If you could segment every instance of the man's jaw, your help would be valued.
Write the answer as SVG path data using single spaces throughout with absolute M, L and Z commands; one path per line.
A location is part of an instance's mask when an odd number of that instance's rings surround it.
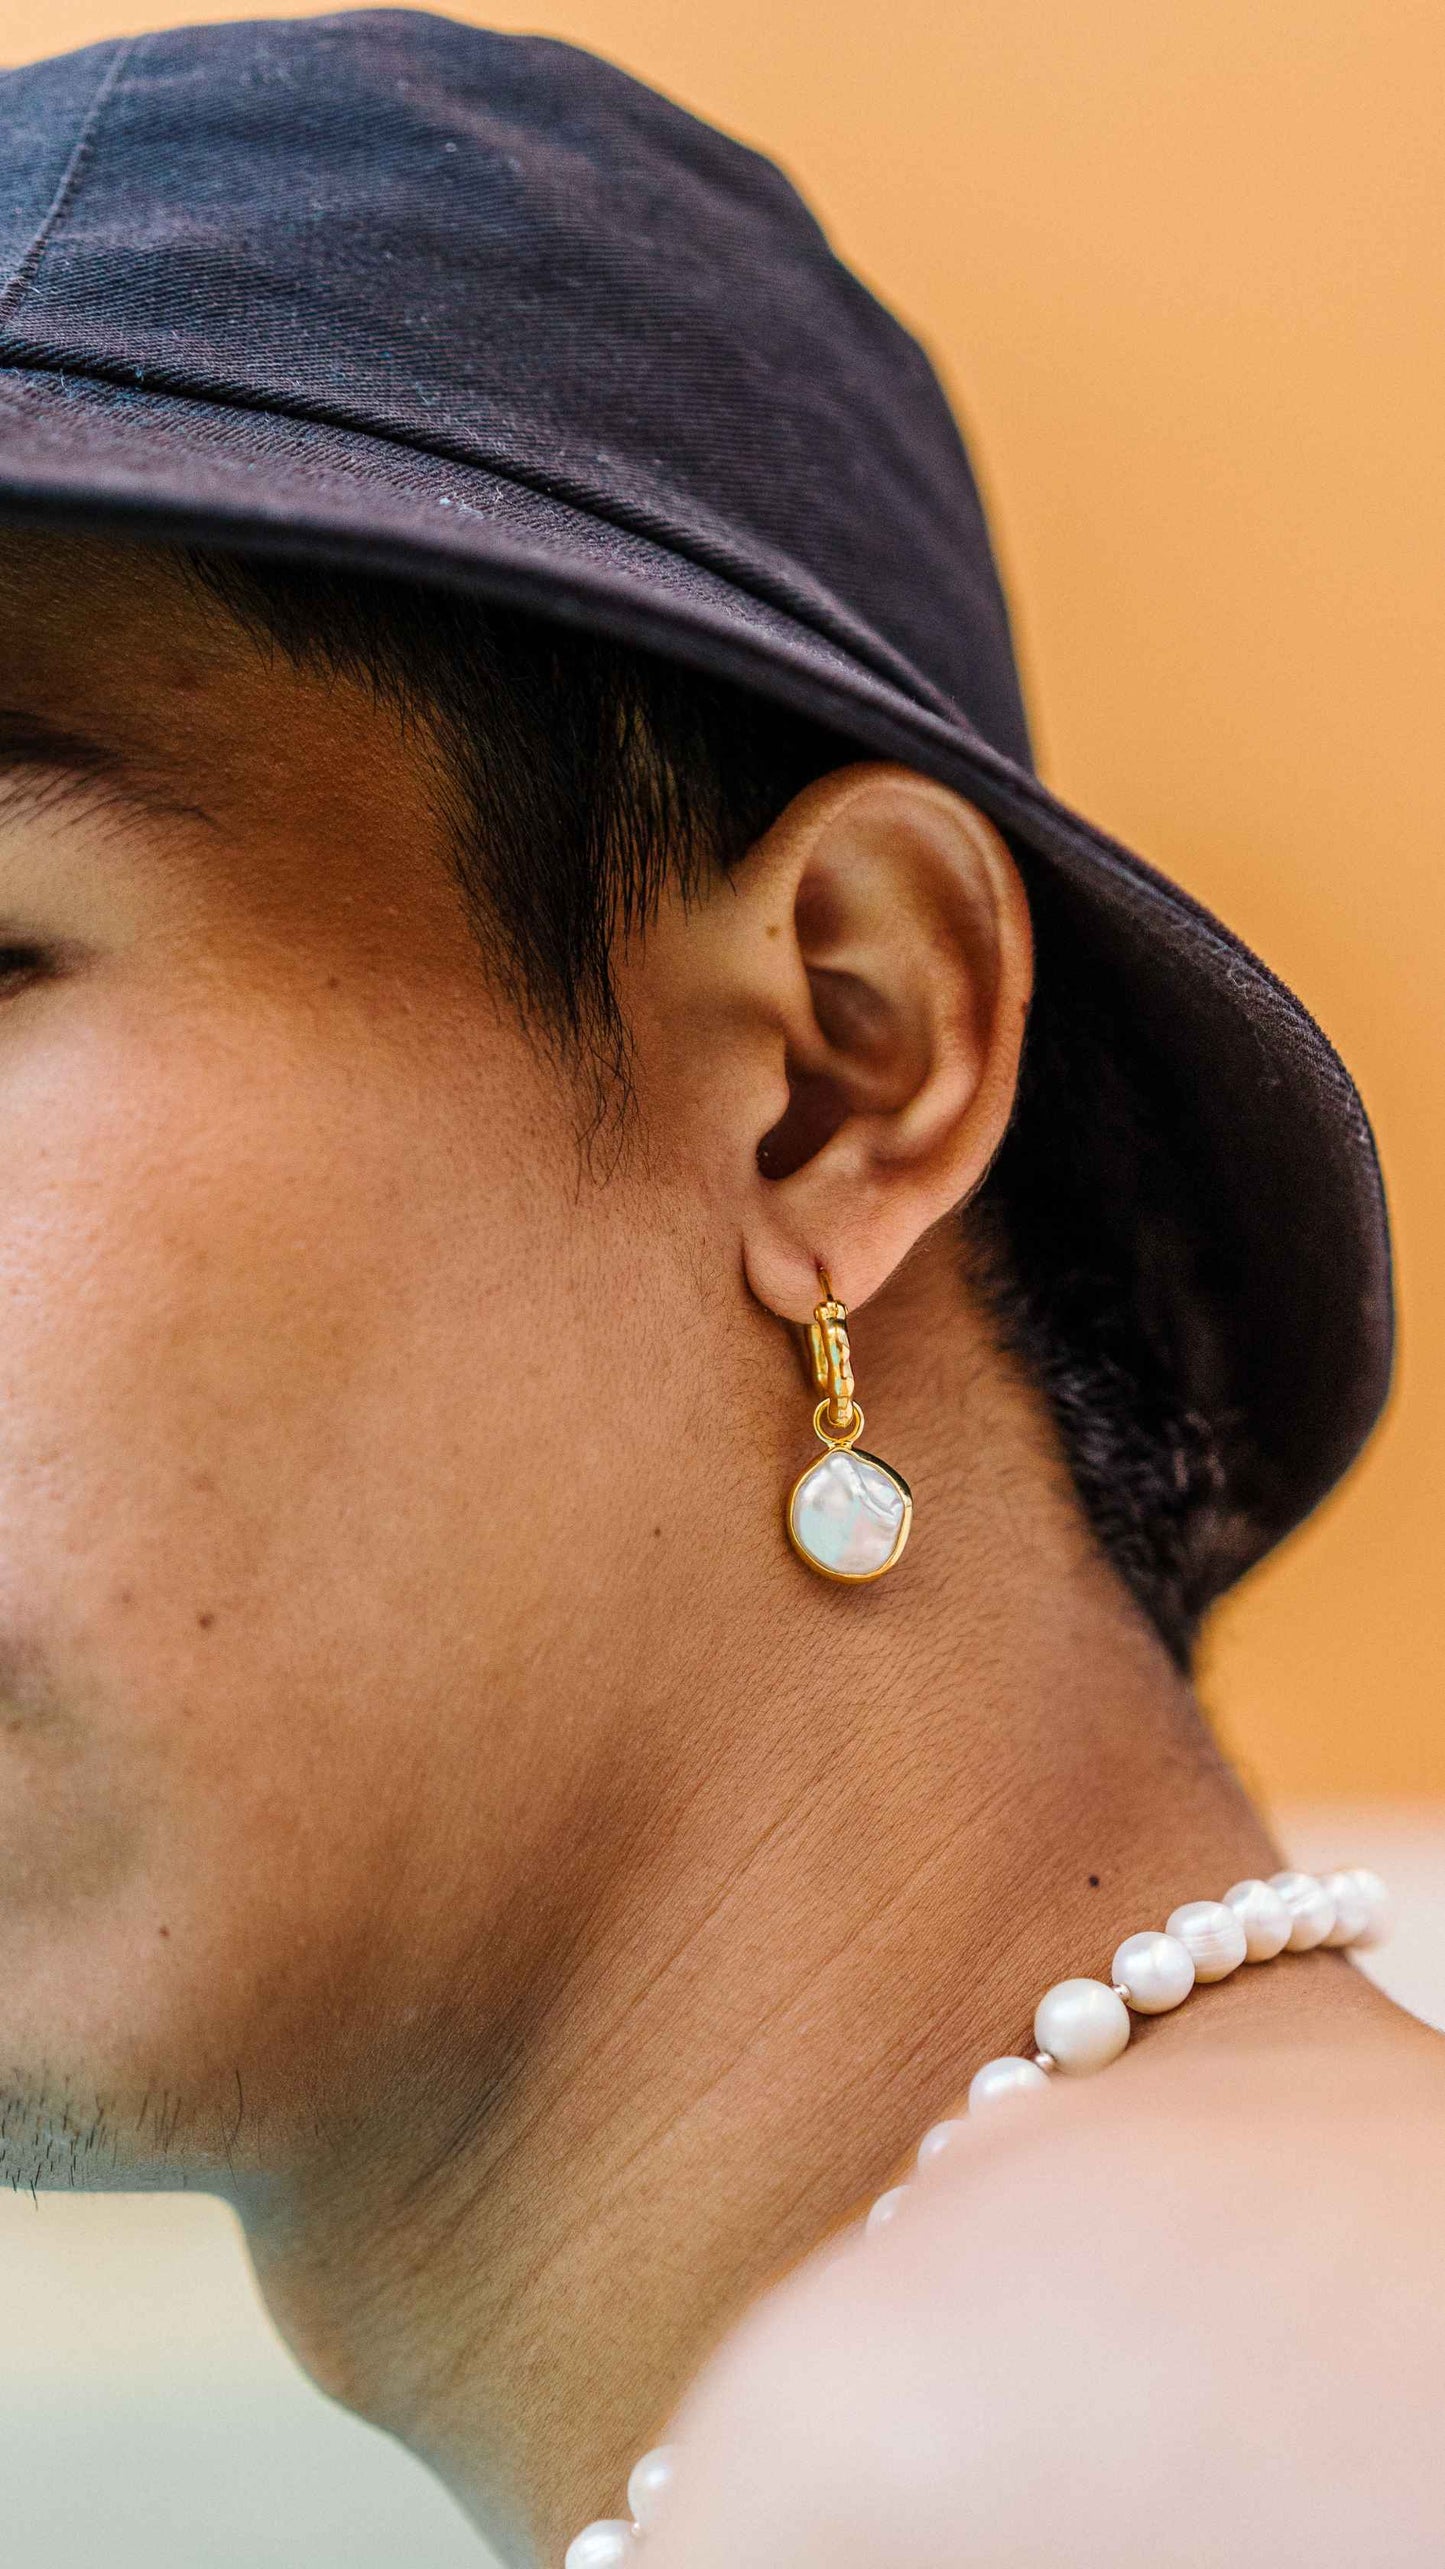
M 29 2074 L 10 2064 L 0 2070 L 0 2183 L 16 2191 L 206 2191 L 230 2195 L 245 2181 L 240 2156 L 246 2120 L 243 2083 L 237 2072 L 229 2112 L 215 2096 L 195 2097 L 162 2080 L 132 2094 L 109 2093 L 44 2071 Z

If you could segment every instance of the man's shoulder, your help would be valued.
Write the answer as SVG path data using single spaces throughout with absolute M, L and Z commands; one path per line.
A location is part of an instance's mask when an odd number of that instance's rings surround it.
M 720 2569 L 724 2559 L 786 2569 L 1045 2569 L 1202 2569 L 1236 2553 L 1289 2569 L 1327 2550 L 1380 2568 L 1445 2555 L 1445 2512 L 1433 2459 L 1445 2358 L 1445 2050 L 1355 2043 L 1207 2058 L 1165 2081 L 1141 2072 L 994 2117 L 912 2191 L 898 2220 L 875 2238 L 828 2252 L 763 2304 L 720 2357 L 685 2415 L 675 2552 L 662 2548 L 659 2569 Z

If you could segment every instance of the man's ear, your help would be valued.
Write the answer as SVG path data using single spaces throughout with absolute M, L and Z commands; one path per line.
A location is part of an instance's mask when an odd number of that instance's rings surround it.
M 806 1320 L 819 1297 L 819 1269 L 849 1306 L 867 1301 L 928 1229 L 976 1188 L 1002 1140 L 1011 1112 L 1033 979 L 1028 901 L 1015 862 L 995 829 L 962 797 L 905 769 L 871 765 L 840 770 L 805 790 L 714 892 L 667 911 L 640 967 L 642 1013 L 685 1047 L 693 1150 L 703 1149 L 736 1217 L 748 1281 L 760 1302 L 783 1318 Z

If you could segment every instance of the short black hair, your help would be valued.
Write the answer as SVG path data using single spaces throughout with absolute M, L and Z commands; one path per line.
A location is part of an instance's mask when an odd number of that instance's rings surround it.
M 736 862 L 807 784 L 864 754 L 843 738 L 751 692 L 594 633 L 451 590 L 260 556 L 200 553 L 185 558 L 203 593 L 290 661 L 356 677 L 428 727 L 442 754 L 446 810 L 459 875 L 487 950 L 517 1005 L 612 1093 L 626 1084 L 628 1049 L 612 971 L 619 939 L 647 923 L 668 884 L 693 887 Z M 1250 1548 L 1235 1493 L 1249 1473 L 1178 1116 L 1158 1062 L 1141 1044 L 1124 998 L 1047 869 L 1016 848 L 1032 904 L 1038 974 L 1016 1106 L 1002 1150 L 960 1220 L 960 1248 L 1000 1340 L 1044 1393 L 1085 1516 L 1102 1549 L 1181 1667 L 1187 1668 L 1200 1617 Z

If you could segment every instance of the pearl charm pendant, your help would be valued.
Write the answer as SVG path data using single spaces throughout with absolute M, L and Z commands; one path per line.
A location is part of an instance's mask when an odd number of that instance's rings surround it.
M 793 1487 L 788 1507 L 788 1531 L 795 1549 L 811 1568 L 832 1579 L 856 1582 L 876 1578 L 895 1563 L 906 1541 L 912 1500 L 906 1485 L 891 1469 L 870 1455 L 836 1448 L 810 1466 Z
M 794 1549 L 809 1567 L 828 1579 L 853 1584 L 877 1579 L 897 1562 L 907 1542 L 912 1520 L 912 1497 L 907 1485 L 888 1464 L 856 1448 L 865 1420 L 855 1396 L 845 1308 L 831 1294 L 824 1277 L 825 1297 L 817 1306 L 808 1334 L 815 1384 L 826 1393 L 816 1406 L 813 1427 L 828 1452 L 808 1466 L 793 1485 L 786 1511 L 787 1532 Z

